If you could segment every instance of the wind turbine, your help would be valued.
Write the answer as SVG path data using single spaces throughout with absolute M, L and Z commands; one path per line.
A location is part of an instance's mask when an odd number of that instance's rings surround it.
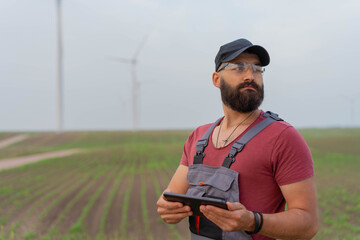
M 56 0 L 56 4 L 57 26 L 57 38 L 58 36 L 57 45 L 57 51 L 58 55 L 57 62 L 57 103 L 58 116 L 57 114 L 58 120 L 57 122 L 58 128 L 57 130 L 60 134 L 63 130 L 63 53 L 62 38 L 61 17 L 61 0 Z
M 356 101 L 355 97 L 342 94 L 341 96 L 343 99 L 344 100 L 350 103 L 350 125 L 351 123 L 350 127 L 355 127 L 355 123 L 354 119 L 355 113 L 354 115 L 355 111 L 355 99 Z
M 132 96 L 131 100 L 132 110 L 132 129 L 133 131 L 137 131 L 139 126 L 138 125 L 139 122 L 138 105 L 139 90 L 141 82 L 137 81 L 136 75 L 136 67 L 138 60 L 138 56 L 148 37 L 148 35 L 146 35 L 141 42 L 135 52 L 132 58 L 124 58 L 112 57 L 113 60 L 116 61 L 124 63 L 131 64 L 132 82 Z

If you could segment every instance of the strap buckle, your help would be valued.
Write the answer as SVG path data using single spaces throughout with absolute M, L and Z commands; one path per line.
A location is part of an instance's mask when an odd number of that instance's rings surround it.
M 231 164 L 235 162 L 235 156 L 230 153 L 225 157 L 225 158 L 222 165 L 223 167 L 230 168 L 230 166 L 233 165 Z
M 198 141 L 196 145 L 197 153 L 199 152 L 203 152 L 204 148 L 206 147 L 208 143 L 208 139 L 202 139 L 198 140 Z
M 228 156 L 234 156 L 238 153 L 241 152 L 245 145 L 244 143 L 241 143 L 237 141 L 237 142 L 234 143 L 231 148 L 230 152 Z
M 195 155 L 194 156 L 193 160 L 193 164 L 202 164 L 203 162 L 203 158 L 205 157 L 205 153 L 201 151 L 197 151 Z
M 237 151 L 238 152 L 242 151 L 242 150 L 245 145 L 244 143 L 236 142 L 235 142 L 232 147 L 234 147 Z
M 230 154 L 225 157 L 225 159 L 227 159 L 231 161 L 231 163 L 235 162 L 235 156 L 234 156 Z
M 284 120 L 280 118 L 279 115 L 270 111 L 267 111 L 264 115 L 267 117 L 269 117 L 275 120 L 276 121 L 282 121 Z

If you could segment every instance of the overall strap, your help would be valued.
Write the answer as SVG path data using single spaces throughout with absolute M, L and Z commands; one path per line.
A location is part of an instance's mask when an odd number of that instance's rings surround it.
M 282 119 L 278 117 L 278 114 L 273 113 L 269 111 L 263 114 L 266 118 L 254 126 L 247 132 L 237 141 L 233 144 L 229 153 L 225 158 L 222 165 L 223 167 L 230 168 L 231 164 L 235 161 L 235 156 L 240 152 L 241 152 L 245 145 L 253 138 L 264 129 L 272 123 L 276 121 L 283 121 Z
M 196 146 L 196 154 L 194 155 L 193 164 L 201 164 L 203 163 L 203 159 L 205 155 L 204 152 L 205 147 L 208 145 L 209 137 L 214 128 L 216 127 L 219 122 L 222 118 L 219 118 L 217 121 L 212 124 L 212 126 L 211 126 L 197 143 Z

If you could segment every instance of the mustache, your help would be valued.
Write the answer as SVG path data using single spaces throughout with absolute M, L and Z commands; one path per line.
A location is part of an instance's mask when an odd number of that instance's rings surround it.
M 259 85 L 254 82 L 246 82 L 242 83 L 237 86 L 237 90 L 239 90 L 246 87 L 250 87 L 249 86 L 254 88 L 255 89 L 259 91 L 261 88 Z

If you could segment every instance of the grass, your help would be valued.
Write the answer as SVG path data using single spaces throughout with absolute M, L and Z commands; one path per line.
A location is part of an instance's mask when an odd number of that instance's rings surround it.
M 74 233 L 83 232 L 82 225 L 85 218 L 86 217 L 93 206 L 95 202 L 98 198 L 102 192 L 105 186 L 114 178 L 117 173 L 117 171 L 112 171 L 114 172 L 108 175 L 106 180 L 105 181 L 96 191 L 87 204 L 83 209 L 81 215 L 78 219 L 75 224 L 73 224 L 71 228 L 71 232 Z
M 57 159 L 51 159 L 0 172 L 0 239 L 85 239 L 89 238 L 84 221 L 94 208 L 101 208 L 102 213 L 98 232 L 94 239 L 98 240 L 111 239 L 127 239 L 129 224 L 135 220 L 130 218 L 129 206 L 132 201 L 131 194 L 138 186 L 141 199 L 138 206 L 142 212 L 143 226 L 140 230 L 145 232 L 144 238 L 153 239 L 154 234 L 149 223 L 152 218 L 159 219 L 159 215 L 153 216 L 147 209 L 149 202 L 146 193 L 148 184 L 152 184 L 158 197 L 164 188 L 160 184 L 160 178 L 167 183 L 180 161 L 183 145 L 190 131 L 164 131 L 152 132 L 76 132 L 60 134 L 48 133 L 32 133 L 28 139 L 0 150 L 0 158 L 54 150 L 73 148 L 86 148 L 88 152 Z M 314 158 L 315 176 L 318 194 L 320 222 L 319 232 L 314 239 L 360 239 L 360 129 L 313 129 L 301 131 L 309 145 Z M 54 224 L 49 224 L 45 233 L 38 232 L 38 227 L 47 226 L 46 217 L 53 213 L 63 200 L 63 208 L 57 216 L 59 224 L 66 220 L 71 210 L 96 183 L 98 188 L 92 190 L 88 197 L 83 203 L 80 216 L 75 219 L 70 219 L 70 231 L 65 231 Z M 106 232 L 107 221 L 110 214 L 110 208 L 114 203 L 115 196 L 123 198 L 121 212 L 117 213 L 119 220 L 118 232 Z M 188 238 L 188 234 L 178 231 L 176 225 L 168 225 L 167 235 L 179 240 Z M 112 185 L 106 194 L 107 201 L 100 206 L 96 206 L 97 199 L 104 194 L 105 185 Z M 134 175 L 139 173 L 141 185 L 134 186 Z M 125 176 L 127 187 L 124 192 L 117 191 L 119 187 L 124 182 Z M 14 212 L 22 212 L 21 219 L 14 219 Z M 152 174 L 150 179 L 144 177 L 144 171 Z M 42 220 L 38 221 L 38 216 L 42 216 Z M 35 223 L 31 225 L 31 218 Z M 34 226 L 26 228 L 22 226 Z
M 48 191 L 39 199 L 33 205 L 27 212 L 27 214 L 28 216 L 34 213 L 35 210 L 47 202 L 51 202 L 51 199 L 55 197 L 58 193 L 59 194 L 65 190 L 74 180 L 71 176 L 71 174 L 66 174 L 63 179 L 63 183 L 65 184 L 58 183 L 58 186 Z M 60 179 L 56 179 L 61 181 L 61 177 Z
M 65 132 L 60 134 L 56 133 L 31 133 L 29 138 L 23 141 L 19 142 L 1 150 L 0 153 L 0 159 L 1 159 L 46 152 L 60 150 L 75 148 L 79 148 L 91 150 L 103 148 L 108 148 L 120 146 L 132 146 L 145 143 L 160 144 L 178 144 L 182 145 L 184 141 L 189 133 L 189 131 L 145 131 L 140 133 L 113 131 L 115 132 Z
M 144 222 L 144 230 L 147 236 L 147 239 L 150 240 L 154 240 L 151 233 L 149 221 L 149 217 L 147 205 L 146 187 L 147 183 L 146 185 L 145 166 L 144 168 L 145 163 L 144 160 L 141 164 L 140 168 L 141 182 L 141 187 L 140 192 L 141 200 L 142 214 L 142 218 Z
M 134 163 L 129 170 L 129 180 L 128 187 L 125 193 L 124 194 L 124 201 L 122 209 L 122 214 L 120 230 L 122 239 L 126 239 L 127 235 L 127 219 L 129 207 L 130 200 L 130 196 L 134 180 L 134 174 L 135 176 L 136 167 Z
M 157 196 L 159 196 L 160 197 L 162 193 L 158 179 L 155 175 L 154 171 L 151 171 L 152 179 Z M 174 225 L 167 224 L 168 228 L 170 229 L 171 233 L 174 238 L 174 239 L 181 240 L 182 238 L 178 231 L 175 229 Z M 159 216 L 158 220 L 162 225 L 162 220 L 160 216 Z
M 33 232 L 29 232 L 24 235 L 24 239 L 27 240 L 34 239 L 36 236 L 37 235 Z
M 69 212 L 78 201 L 82 198 L 84 194 L 92 189 L 97 183 L 97 179 L 104 177 L 107 177 L 104 175 L 108 174 L 112 175 L 111 169 L 109 169 L 108 167 L 104 167 L 100 169 L 99 168 L 98 175 L 95 175 L 94 179 L 89 183 L 87 185 L 80 189 L 81 190 L 74 195 L 76 196 L 73 196 L 70 202 L 69 201 L 65 208 L 61 213 L 57 220 L 57 225 L 67 216 Z
M 116 178 L 115 182 L 107 202 L 106 203 L 103 214 L 101 218 L 100 227 L 99 226 L 99 231 L 96 237 L 97 240 L 100 240 L 105 238 L 105 227 L 107 215 L 108 215 L 111 204 L 114 200 L 116 192 L 120 185 L 122 181 L 124 176 L 127 172 L 129 168 L 129 163 L 127 163 L 122 169 L 122 170 L 118 175 Z

